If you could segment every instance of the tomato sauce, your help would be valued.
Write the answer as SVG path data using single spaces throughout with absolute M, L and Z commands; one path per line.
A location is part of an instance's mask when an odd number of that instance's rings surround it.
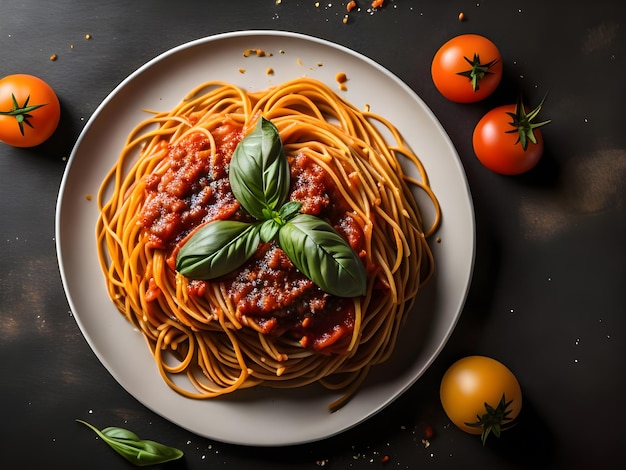
M 274 243 L 262 243 L 254 256 L 243 266 L 220 279 L 237 310 L 237 315 L 242 323 L 265 334 L 285 335 L 300 342 L 301 346 L 327 353 L 342 353 L 349 344 L 354 327 L 354 308 L 352 300 L 330 295 L 324 292 L 296 269 L 283 251 Z M 149 238 L 150 248 L 172 250 L 192 231 L 201 224 L 217 219 L 250 220 L 231 192 L 228 176 L 228 166 L 233 152 L 242 137 L 241 129 L 231 125 L 224 125 L 215 135 L 216 149 L 212 157 L 210 140 L 200 133 L 191 135 L 182 142 L 168 148 L 169 169 L 161 175 L 153 174 L 145 178 L 146 198 L 141 215 L 141 222 Z M 304 154 L 289 156 L 291 172 L 290 200 L 303 203 L 301 212 L 315 215 L 325 219 L 346 239 L 357 253 L 363 250 L 364 236 L 362 230 L 350 214 L 348 205 L 333 181 L 320 166 Z M 192 281 L 189 287 L 189 295 L 203 295 L 207 286 L 204 281 Z
M 169 167 L 163 175 L 151 174 L 145 178 L 146 197 L 141 214 L 141 222 L 149 237 L 148 247 L 160 249 L 171 249 L 197 226 L 212 220 L 232 218 L 240 207 L 230 189 L 227 167 L 235 147 L 242 137 L 241 130 L 231 126 L 223 126 L 216 135 L 216 147 L 215 156 L 211 157 L 211 143 L 207 137 L 199 133 L 193 134 L 177 145 L 171 145 L 168 149 L 168 157 Z

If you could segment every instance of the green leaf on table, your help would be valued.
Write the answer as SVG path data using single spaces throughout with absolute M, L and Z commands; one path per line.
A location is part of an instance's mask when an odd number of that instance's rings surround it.
M 126 429 L 117 427 L 108 427 L 100 430 L 83 420 L 76 420 L 91 429 L 105 442 L 114 450 L 128 461 L 137 466 L 145 466 L 163 463 L 181 458 L 184 454 L 181 450 L 154 441 L 142 439 L 134 433 Z

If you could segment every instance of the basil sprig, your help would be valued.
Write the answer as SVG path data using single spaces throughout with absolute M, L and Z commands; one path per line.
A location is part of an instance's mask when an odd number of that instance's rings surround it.
M 260 241 L 278 243 L 297 269 L 327 293 L 342 297 L 353 297 L 365 295 L 367 282 L 365 267 L 350 245 L 325 221 L 313 215 L 300 213 L 301 203 L 287 200 L 290 186 L 290 171 L 285 151 L 277 129 L 271 121 L 261 118 L 255 129 L 242 139 L 236 148 L 231 159 L 229 174 L 231 189 L 243 208 L 257 220 L 251 223 L 225 220 L 212 221 L 199 228 L 181 248 L 177 256 L 176 269 L 182 274 L 192 279 L 210 280 L 219 277 L 239 267 L 254 254 Z
M 131 463 L 137 466 L 145 466 L 163 463 L 181 458 L 184 454 L 181 450 L 150 440 L 144 440 L 131 431 L 117 427 L 109 427 L 99 430 L 92 425 L 82 420 L 76 420 L 91 429 L 106 443 L 119 454 Z

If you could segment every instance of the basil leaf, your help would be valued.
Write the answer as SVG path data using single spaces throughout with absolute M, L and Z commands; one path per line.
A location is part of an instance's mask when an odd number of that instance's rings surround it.
M 136 434 L 129 430 L 123 428 L 115 427 L 109 427 L 102 430 L 101 433 L 109 438 L 113 439 L 132 440 L 141 440 Z
M 281 226 L 296 215 L 299 211 L 302 205 L 300 202 L 292 201 L 282 205 L 278 211 L 271 211 L 268 209 L 263 209 L 264 220 L 261 224 L 260 231 L 261 240 L 265 242 L 277 241 L 277 236 Z
M 230 162 L 229 177 L 232 192 L 245 210 L 257 219 L 264 220 L 263 209 L 275 210 L 285 202 L 288 195 L 290 184 L 290 171 L 284 148 L 277 129 L 273 123 L 261 116 L 255 129 L 243 138 L 234 151 Z
M 260 239 L 258 225 L 238 221 L 222 220 L 215 220 L 198 229 L 181 248 L 177 256 L 176 269 L 185 276 L 192 279 L 208 280 L 213 279 L 228 273 L 245 263 L 257 250 Z
M 367 279 L 364 265 L 352 248 L 328 223 L 317 217 L 307 214 L 298 214 L 279 229 L 279 245 L 298 269 L 324 291 L 330 294 L 342 297 L 353 297 L 365 295 L 367 286 Z
M 261 223 L 260 228 L 260 237 L 263 242 L 270 242 L 276 239 L 281 226 L 280 223 L 273 219 L 268 219 Z
M 137 466 L 145 466 L 163 463 L 181 458 L 184 454 L 181 450 L 150 440 L 144 440 L 131 431 L 122 428 L 114 427 L 108 427 L 100 431 L 92 425 L 82 420 L 76 420 L 91 429 L 106 443 L 114 450 L 128 461 Z
M 281 206 L 278 212 L 281 219 L 286 222 L 295 216 L 300 210 L 302 206 L 302 203 L 297 201 L 290 201 Z

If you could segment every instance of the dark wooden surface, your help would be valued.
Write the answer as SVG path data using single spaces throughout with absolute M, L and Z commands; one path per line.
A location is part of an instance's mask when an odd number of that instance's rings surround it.
M 626 103 L 626 5 L 612 0 L 561 2 L 529 1 L 431 1 L 387 0 L 383 8 L 372 12 L 365 0 L 344 25 L 345 2 L 304 0 L 192 1 L 151 1 L 5 0 L 0 5 L 0 75 L 31 73 L 49 81 L 61 98 L 63 118 L 59 129 L 45 145 L 30 149 L 15 149 L 0 143 L 0 398 L 2 405 L 0 432 L 0 468 L 124 468 L 131 467 L 74 421 L 78 417 L 98 424 L 128 427 L 139 434 L 184 449 L 185 459 L 162 467 L 184 469 L 378 468 L 591 469 L 620 468 L 624 461 L 626 318 L 626 136 L 623 110 Z M 467 174 L 476 210 L 477 242 L 475 273 L 465 309 L 454 334 L 435 363 L 411 389 L 387 409 L 356 428 L 321 442 L 287 448 L 248 448 L 207 440 L 175 426 L 142 406 L 113 380 L 84 340 L 66 302 L 57 265 L 54 235 L 55 204 L 63 172 L 74 143 L 96 107 L 127 75 L 158 54 L 190 40 L 227 31 L 250 29 L 289 30 L 320 37 L 356 50 L 385 66 L 412 87 L 434 111 L 455 144 Z M 438 402 L 438 385 L 444 371 L 455 359 L 468 354 L 487 354 L 504 362 L 516 373 L 524 391 L 524 408 L 519 426 L 483 447 L 478 439 L 452 427 Z M 521 177 L 501 177 L 483 168 L 472 154 L 471 132 L 479 117 L 491 107 L 513 101 L 521 88 L 530 102 L 537 102 L 549 91 L 543 116 L 553 121 L 544 131 L 546 153 L 538 168 Z M 478 105 L 456 105 L 439 96 L 430 79 L 429 64 L 437 48 L 451 36 L 471 32 L 486 35 L 500 46 L 506 71 L 504 81 L 495 95 Z M 428 447 L 422 442 L 427 428 L 434 430 Z

